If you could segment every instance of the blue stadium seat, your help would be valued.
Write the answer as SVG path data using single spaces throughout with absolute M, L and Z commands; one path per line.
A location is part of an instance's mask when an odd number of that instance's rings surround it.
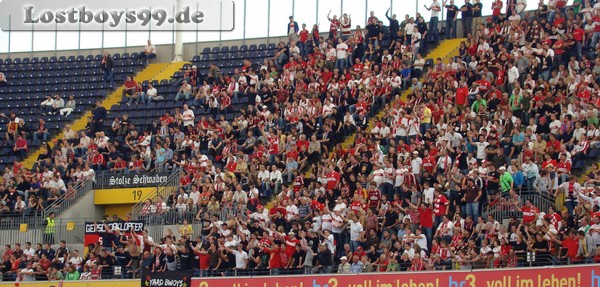
M 61 56 L 58 58 L 58 62 L 65 62 L 67 61 L 67 57 L 65 56 Z
M 270 43 L 268 47 L 268 49 L 273 50 L 271 49 L 276 49 L 276 47 L 277 47 L 275 43 Z
M 199 55 L 195 55 L 192 60 L 192 62 L 200 62 L 201 60 L 200 56 Z
M 20 58 L 16 58 L 13 60 L 13 64 L 20 64 L 21 63 L 21 59 Z
M 76 60 L 79 61 L 85 61 L 85 57 L 86 56 L 80 55 L 78 56 L 77 56 Z
M 50 56 L 49 62 L 53 63 L 58 62 L 58 60 L 56 56 L 52 56 L 51 58 Z
M 34 57 L 30 59 L 32 60 L 30 61 L 32 64 L 39 63 L 40 61 L 38 57 Z
M 241 45 L 239 49 L 240 52 L 244 52 L 248 50 L 248 46 L 244 44 L 245 45 Z
M 117 60 L 121 59 L 121 57 L 120 53 L 116 53 L 112 55 L 113 59 Z
M 266 50 L 267 48 L 266 44 L 263 43 L 258 46 L 258 50 Z
M 230 47 L 230 52 L 233 53 L 238 52 L 238 46 L 236 45 Z
M 257 46 L 256 44 L 252 44 L 249 46 L 249 50 L 252 51 L 253 51 L 257 50 Z
M 221 51 L 219 52 L 224 53 L 229 53 L 229 46 L 223 46 L 222 48 L 221 46 Z
M 49 58 L 47 57 L 42 57 L 40 60 L 41 63 L 48 63 L 49 62 Z
M 129 53 L 123 53 L 121 56 L 122 59 L 129 59 L 130 57 Z
M 139 57 L 139 53 L 135 52 L 131 54 L 130 58 L 133 59 L 137 59 Z

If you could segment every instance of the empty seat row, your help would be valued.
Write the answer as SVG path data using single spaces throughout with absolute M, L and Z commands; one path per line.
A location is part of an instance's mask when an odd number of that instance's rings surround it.
M 0 59 L 0 64 L 9 65 L 29 64 L 44 63 L 55 63 L 70 62 L 99 61 L 102 59 L 102 55 L 101 54 L 97 55 L 91 55 L 83 56 L 85 55 L 73 56 L 47 57 L 17 58 L 13 59 L 9 58 L 5 59 Z M 121 54 L 119 53 L 112 54 L 112 56 L 115 60 L 124 59 L 137 59 L 139 54 L 136 52 L 130 54 L 126 53 Z

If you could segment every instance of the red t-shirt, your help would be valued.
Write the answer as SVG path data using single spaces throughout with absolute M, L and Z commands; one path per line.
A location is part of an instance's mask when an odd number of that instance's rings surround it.
M 433 228 L 433 210 L 430 208 L 423 208 L 419 207 L 418 210 L 420 214 L 420 223 L 422 227 L 427 228 Z
M 539 210 L 534 206 L 528 207 L 524 206 L 520 209 L 523 213 L 523 224 L 526 224 L 534 221 L 535 219 L 536 221 L 536 213 L 539 213 Z
M 461 87 L 456 90 L 456 97 L 455 102 L 456 100 L 456 105 L 464 105 L 466 104 L 466 100 L 468 96 L 468 88 L 466 87 Z
M 299 33 L 299 38 L 300 42 L 304 43 L 308 40 L 309 32 L 308 30 L 301 30 Z
M 562 241 L 561 247 L 565 248 L 567 249 L 567 253 L 571 260 L 576 260 L 578 251 L 579 243 L 577 239 L 572 239 L 571 237 L 567 237 L 566 239 Z
M 269 268 L 273 269 L 276 268 L 280 268 L 281 266 L 281 256 L 280 249 L 277 247 L 276 247 L 271 251 L 267 249 L 264 249 L 264 252 L 270 254 L 269 264 Z
M 583 41 L 583 38 L 585 33 L 583 29 L 579 28 L 574 30 L 573 29 L 572 35 L 573 33 L 573 39 L 579 42 Z
M 18 139 L 15 144 L 17 148 L 20 148 L 27 147 L 27 141 L 23 138 L 19 139 Z
M 445 196 L 441 195 L 434 200 L 434 214 L 437 216 L 441 216 L 445 214 L 447 214 L 447 207 L 449 203 L 448 199 Z

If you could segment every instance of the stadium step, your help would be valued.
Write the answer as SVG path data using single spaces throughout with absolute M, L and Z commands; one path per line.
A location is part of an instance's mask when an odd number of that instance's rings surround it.
M 435 59 L 440 58 L 442 59 L 442 63 L 446 63 L 449 57 L 459 56 L 458 52 L 461 42 L 466 39 L 461 38 L 453 39 L 445 40 L 432 51 L 428 54 L 424 56 L 424 59 L 433 59 L 435 62 Z M 351 148 L 354 144 L 356 137 L 356 132 L 346 138 L 342 145 L 344 149 Z M 369 120 L 368 130 L 371 130 L 377 123 L 378 119 L 381 119 L 384 113 L 384 109 L 380 109 L 382 110 L 374 117 Z M 401 95 L 400 100 L 406 102 L 408 96 L 412 91 L 411 89 L 403 91 Z M 388 104 L 390 106 L 396 106 L 397 100 L 395 99 Z
M 185 64 L 185 62 L 178 63 L 156 63 L 147 65 L 145 69 L 136 74 L 134 78 L 136 82 L 167 79 Z M 114 105 L 119 103 L 122 99 L 123 86 L 121 86 L 105 98 L 102 102 L 102 106 L 110 112 L 110 108 Z M 78 119 L 71 123 L 71 126 L 74 131 L 84 130 L 88 122 L 88 117 L 91 117 L 91 110 L 89 110 Z M 40 147 L 34 152 L 32 153 L 22 162 L 26 168 L 31 169 L 41 152 L 42 152 Z M 59 140 L 63 138 L 63 133 L 61 132 L 49 142 L 52 146 Z

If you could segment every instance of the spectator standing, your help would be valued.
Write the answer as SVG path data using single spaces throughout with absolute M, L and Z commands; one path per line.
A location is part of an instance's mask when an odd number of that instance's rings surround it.
M 340 25 L 340 21 L 337 19 L 337 15 L 333 15 L 333 18 L 330 18 L 331 10 L 328 11 L 327 17 L 330 22 L 329 39 L 332 40 L 336 39 L 337 37 L 337 33 L 339 29 Z
M 103 77 L 104 81 L 108 83 L 112 86 L 114 81 L 114 72 L 113 74 L 114 62 L 113 57 L 106 51 L 104 51 L 103 54 L 100 64 L 100 67 L 103 72 Z
M 91 134 L 94 135 L 98 132 L 103 130 L 103 127 L 104 121 L 107 115 L 107 110 L 102 105 L 101 101 L 98 100 L 96 103 L 96 106 L 92 112 L 92 116 L 90 130 Z
M 43 230 L 44 235 L 43 237 L 44 243 L 50 244 L 54 244 L 55 224 L 55 213 L 51 212 L 45 220 L 44 223 L 44 232 Z
M 391 8 L 387 10 L 385 15 L 389 22 L 390 41 L 394 41 L 398 39 L 398 33 L 400 30 L 400 26 L 398 21 L 396 18 L 396 14 L 392 14 L 391 18 L 389 15 L 390 11 L 391 13 Z
M 441 11 L 441 6 L 438 0 L 433 0 L 432 4 L 428 7 L 425 4 L 424 7 L 429 11 L 431 11 L 431 16 L 429 24 L 429 34 L 431 35 L 429 38 L 430 41 L 437 42 L 439 41 L 439 32 L 438 28 L 439 18 Z
M 479 26 L 483 23 L 482 20 L 482 13 L 483 5 L 480 1 L 482 0 L 475 0 L 475 2 L 472 7 L 472 26 L 470 26 L 476 30 L 479 30 Z
M 445 6 L 447 14 L 446 16 L 445 33 L 446 38 L 448 39 L 457 37 L 457 33 L 456 29 L 457 27 L 456 22 L 459 9 L 454 3 L 454 0 L 450 0 L 448 4 L 447 5 L 445 0 L 444 0 L 443 5 Z
M 470 2 L 470 0 L 465 0 L 465 4 L 460 7 L 460 10 L 462 14 L 462 23 L 463 37 L 467 37 L 468 34 L 471 33 L 472 29 L 472 20 L 473 14 L 472 9 L 473 5 Z
M 287 25 L 287 34 L 289 38 L 289 42 L 291 43 L 295 43 L 297 41 L 298 37 L 299 28 L 300 28 L 297 22 L 295 21 L 293 16 L 289 16 L 289 22 Z

